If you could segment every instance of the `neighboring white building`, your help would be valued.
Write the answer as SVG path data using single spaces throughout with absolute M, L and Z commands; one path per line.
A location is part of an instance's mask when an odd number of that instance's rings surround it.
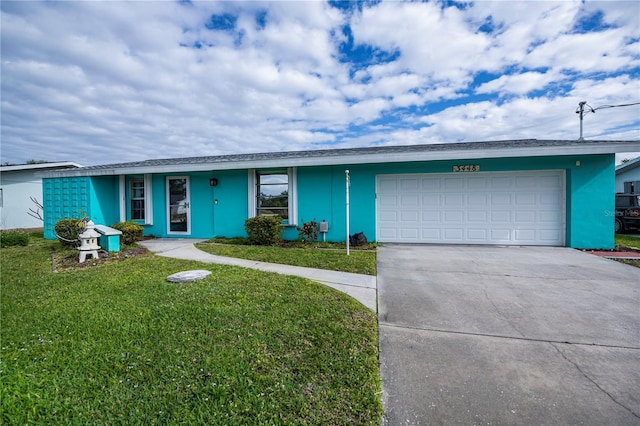
M 630 192 L 632 191 L 628 188 L 633 185 L 629 184 L 633 182 L 634 193 L 640 193 L 640 156 L 617 166 L 616 169 L 616 193 Z M 625 191 L 625 182 L 629 182 L 626 185 L 627 187 Z
M 70 162 L 56 162 L 52 163 L 25 164 L 21 165 L 0 166 L 0 229 L 35 228 L 43 227 L 42 221 L 28 214 L 29 209 L 38 209 L 30 197 L 32 197 L 42 204 L 42 179 L 38 174 L 39 172 L 81 167 L 78 163 Z

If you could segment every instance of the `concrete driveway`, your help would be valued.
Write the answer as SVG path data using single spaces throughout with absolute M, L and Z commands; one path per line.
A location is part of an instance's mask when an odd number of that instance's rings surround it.
M 380 329 L 381 369 L 386 425 L 465 424 L 469 425 L 534 424 L 640 425 L 640 269 L 568 248 L 528 247 L 386 245 L 378 249 L 378 302 Z

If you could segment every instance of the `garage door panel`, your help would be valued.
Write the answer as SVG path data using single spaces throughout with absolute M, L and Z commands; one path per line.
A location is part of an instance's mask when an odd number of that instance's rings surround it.
M 536 239 L 536 230 L 534 229 L 516 229 L 514 234 L 514 238 L 516 241 L 525 242 L 534 242 Z
M 394 191 L 397 189 L 397 180 L 394 178 L 386 177 L 382 177 L 379 181 L 379 188 L 381 192 L 385 193 L 389 192 Z
M 464 181 L 463 178 L 459 178 L 447 177 L 448 178 L 444 178 L 444 189 L 448 191 L 455 190 L 459 190 L 463 189 L 464 185 Z
M 475 222 L 486 223 L 487 221 L 488 213 L 485 211 L 467 211 L 467 222 Z
M 469 194 L 467 197 L 467 205 L 470 206 L 485 206 L 489 204 L 489 195 L 487 194 Z
M 521 223 L 529 223 L 536 222 L 536 212 L 534 211 L 518 211 L 516 212 L 515 213 L 515 218 L 516 222 Z
M 544 211 L 540 211 L 539 216 L 539 221 L 543 223 L 556 223 L 562 220 L 562 216 L 561 212 L 557 211 L 550 210 L 546 210 Z
M 439 211 L 423 211 L 422 214 L 422 222 L 427 223 L 425 224 L 434 223 L 440 223 L 441 221 L 441 212 Z
M 422 186 L 421 184 L 423 190 L 428 191 L 437 191 L 441 189 L 442 180 L 439 178 L 423 178 L 421 181 Z
M 444 222 L 447 222 L 462 223 L 464 218 L 464 211 L 461 210 L 457 211 L 453 210 L 449 210 L 444 212 Z
M 429 206 L 440 206 L 441 204 L 441 198 L 440 194 L 438 194 L 430 195 L 432 194 L 422 195 L 422 206 L 428 207 Z
M 418 190 L 419 185 L 418 184 L 418 179 L 416 178 L 413 178 L 409 179 L 401 179 L 400 182 L 400 186 L 401 190 L 410 190 L 414 191 Z
M 406 240 L 414 241 L 419 241 L 419 230 L 416 226 L 416 228 L 401 228 L 400 231 L 400 238 Z
M 467 189 L 474 190 L 481 190 L 488 189 L 489 185 L 489 183 L 488 179 L 483 177 L 481 177 L 471 180 L 467 180 Z
M 464 234 L 464 230 L 461 228 L 445 228 L 444 231 L 444 237 L 445 241 L 463 241 Z
M 557 241 L 562 238 L 562 235 L 558 230 L 554 229 L 550 229 L 548 230 L 541 230 L 539 233 L 539 240 L 545 242 L 549 243 L 549 245 L 553 245 Z
M 491 178 L 491 189 L 493 190 L 506 189 L 511 189 L 512 183 L 511 179 L 509 177 L 503 176 L 496 176 Z
M 491 223 L 497 224 L 502 223 L 509 223 L 511 220 L 511 211 L 507 210 L 506 211 L 502 211 L 496 210 L 498 211 L 490 211 L 491 219 Z
M 397 232 L 396 228 L 382 227 L 379 230 L 380 237 L 378 238 L 382 241 L 396 241 L 397 239 Z
M 416 194 L 404 194 L 400 196 L 400 206 L 403 207 L 408 207 L 406 206 L 414 207 L 419 205 L 418 202 L 418 195 Z
M 516 193 L 515 196 L 515 204 L 518 206 L 532 206 L 536 205 L 536 194 L 534 193 Z
M 387 194 L 378 196 L 378 201 L 382 207 L 383 206 L 398 207 L 398 197 L 395 195 L 385 195 Z
M 511 194 L 507 193 L 492 193 L 491 195 L 490 193 L 491 200 L 491 204 L 494 205 L 502 205 L 502 206 L 511 204 Z
M 467 239 L 471 241 L 472 242 L 478 242 L 482 243 L 488 239 L 488 234 L 487 229 L 468 229 L 467 234 Z
M 401 217 L 400 221 L 405 222 L 418 222 L 419 216 L 419 212 L 417 211 L 402 211 L 400 215 Z
M 438 241 L 442 239 L 442 235 L 441 230 L 440 228 L 422 228 L 422 232 L 421 236 L 423 241 Z
M 464 195 L 462 194 L 457 194 L 453 193 L 455 194 L 445 194 L 444 197 L 444 205 L 449 207 L 453 206 L 455 207 L 459 207 L 464 205 Z
M 537 172 L 518 172 L 415 175 L 388 175 L 378 176 L 377 191 L 378 239 L 382 242 L 418 242 L 563 245 L 564 241 L 564 177 L 561 171 L 541 171 Z

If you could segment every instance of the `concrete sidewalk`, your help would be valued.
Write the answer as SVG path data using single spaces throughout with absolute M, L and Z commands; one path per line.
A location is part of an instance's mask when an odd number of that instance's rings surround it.
M 161 256 L 219 264 L 237 266 L 288 275 L 298 276 L 316 281 L 338 290 L 352 297 L 374 312 L 377 312 L 377 289 L 375 276 L 357 274 L 278 264 L 219 256 L 210 254 L 196 248 L 194 244 L 207 241 L 203 239 L 179 239 L 153 239 L 139 242 L 140 245 Z

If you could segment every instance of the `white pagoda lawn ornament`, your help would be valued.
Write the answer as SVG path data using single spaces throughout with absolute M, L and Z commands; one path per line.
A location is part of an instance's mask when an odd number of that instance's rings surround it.
M 88 221 L 85 225 L 84 230 L 79 236 L 80 241 L 80 245 L 78 249 L 80 252 L 79 259 L 79 263 L 83 263 L 86 259 L 87 255 L 92 255 L 94 259 L 98 259 L 99 257 L 97 250 L 101 248 L 97 243 L 98 239 L 101 235 L 95 230 L 95 226 L 92 221 Z

